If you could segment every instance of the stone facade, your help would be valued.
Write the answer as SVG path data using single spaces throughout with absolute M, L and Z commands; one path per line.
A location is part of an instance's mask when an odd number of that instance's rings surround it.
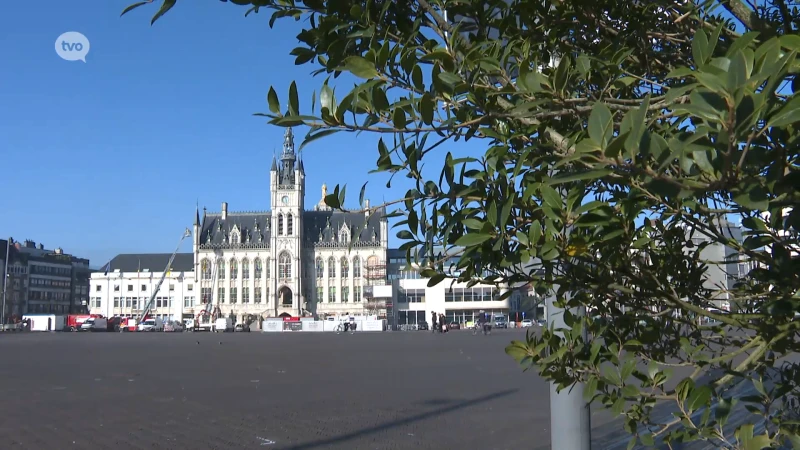
M 325 205 L 326 185 L 322 186 L 322 199 L 310 210 L 305 210 L 305 173 L 302 161 L 297 161 L 292 130 L 287 128 L 280 160 L 273 159 L 270 175 L 270 210 L 258 212 L 232 212 L 224 202 L 219 213 L 197 212 L 194 227 L 193 246 L 195 283 L 199 288 L 199 308 L 225 316 L 241 317 L 250 314 L 268 317 L 322 314 L 360 313 L 364 310 L 364 287 L 371 284 L 385 284 L 385 267 L 388 242 L 388 227 L 384 210 L 354 213 L 334 211 Z

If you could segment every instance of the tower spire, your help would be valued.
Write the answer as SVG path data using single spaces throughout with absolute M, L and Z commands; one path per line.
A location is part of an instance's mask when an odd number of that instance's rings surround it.
M 199 206 L 199 201 L 197 201 L 196 204 L 196 216 L 194 225 L 196 226 L 200 226 Z

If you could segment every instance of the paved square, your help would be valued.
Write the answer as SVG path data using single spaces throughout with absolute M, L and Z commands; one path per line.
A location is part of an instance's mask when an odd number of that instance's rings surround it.
M 303 449 L 440 449 L 444 448 L 511 449 L 549 448 L 548 386 L 533 372 L 524 373 L 503 350 L 509 341 L 524 336 L 521 330 L 500 330 L 489 336 L 473 336 L 469 331 L 454 331 L 444 335 L 421 332 L 335 334 L 331 333 L 33 333 L 0 335 L 0 381 L 1 406 L 0 439 L 5 448 L 48 449 L 214 449 L 255 448 Z

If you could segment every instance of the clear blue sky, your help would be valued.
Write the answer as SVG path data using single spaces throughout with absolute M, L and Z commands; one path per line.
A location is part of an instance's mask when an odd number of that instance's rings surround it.
M 295 47 L 300 24 L 282 19 L 270 30 L 268 11 L 244 18 L 245 8 L 212 0 L 181 2 L 151 28 L 148 22 L 158 6 L 146 5 L 120 19 L 119 14 L 132 0 L 72 0 L 43 2 L 9 1 L 0 3 L 0 44 L 3 50 L 0 78 L 0 163 L 4 196 L 0 197 L 0 236 L 43 242 L 47 248 L 63 247 L 66 252 L 91 259 L 92 266 L 99 266 L 118 253 L 172 252 L 184 228 L 192 224 L 196 202 L 214 212 L 227 200 L 230 210 L 265 210 L 269 208 L 269 169 L 273 152 L 281 147 L 283 129 L 269 125 L 251 113 L 268 111 L 265 95 L 272 84 L 285 102 L 290 81 L 297 80 L 302 108 L 310 108 L 311 92 L 322 84 L 323 78 L 309 76 L 313 66 L 295 66 L 290 50 Z M 357 202 L 358 188 L 368 180 L 367 196 L 374 204 L 401 196 L 409 186 L 407 179 L 387 190 L 385 175 L 367 175 L 377 162 L 376 136 L 341 133 L 315 142 L 303 150 L 307 181 L 306 205 L 318 202 L 321 184 L 348 183 L 350 203 Z M 81 31 L 92 44 L 86 63 L 61 60 L 53 49 L 56 38 L 65 31 Z M 469 148 L 460 143 L 449 146 L 458 155 Z M 296 129 L 298 145 L 307 130 Z

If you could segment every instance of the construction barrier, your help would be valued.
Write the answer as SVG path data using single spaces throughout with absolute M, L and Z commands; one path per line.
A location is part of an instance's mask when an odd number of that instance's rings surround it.
M 302 325 L 302 331 L 315 332 L 323 332 L 323 321 L 301 321 Z

